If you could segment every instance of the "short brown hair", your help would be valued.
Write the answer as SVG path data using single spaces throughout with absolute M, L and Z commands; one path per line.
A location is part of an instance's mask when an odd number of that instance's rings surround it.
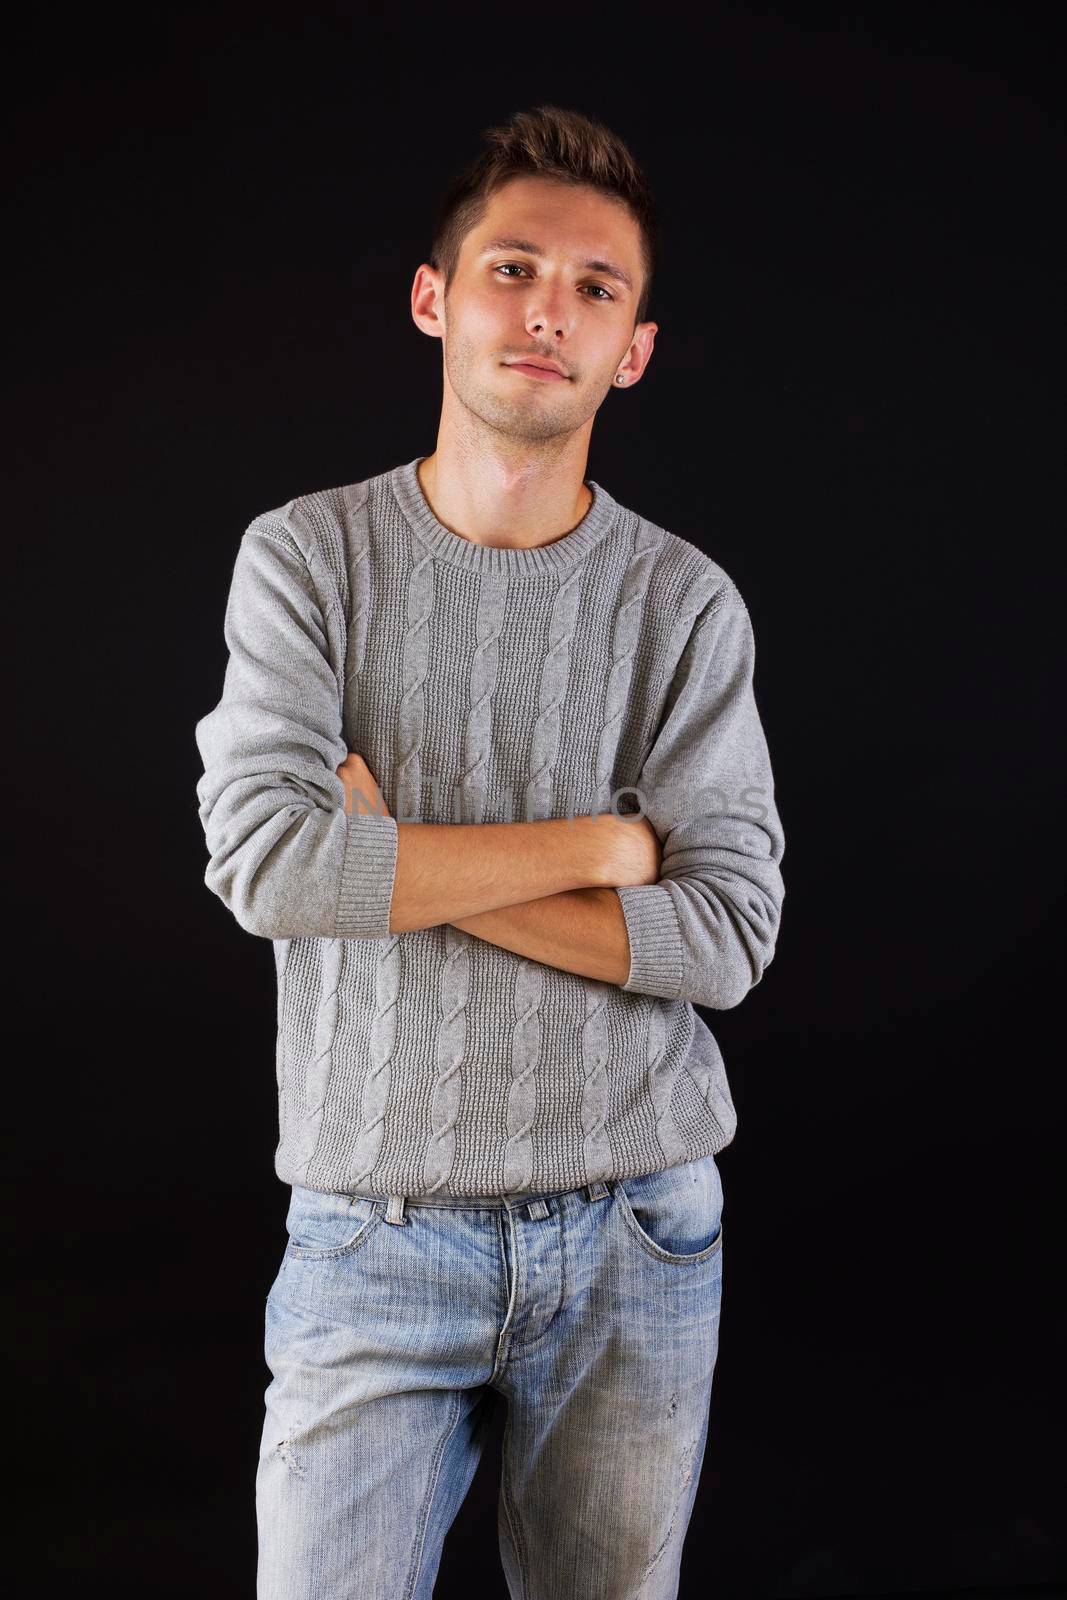
M 624 202 L 639 225 L 644 279 L 634 323 L 646 320 L 653 279 L 660 264 L 662 245 L 658 214 L 648 180 L 621 138 L 601 123 L 578 112 L 545 104 L 513 114 L 505 124 L 481 130 L 490 145 L 472 164 L 451 179 L 438 207 L 429 264 L 444 274 L 446 295 L 454 277 L 464 237 L 483 219 L 492 192 L 516 177 L 540 176 L 567 183 L 586 185 Z

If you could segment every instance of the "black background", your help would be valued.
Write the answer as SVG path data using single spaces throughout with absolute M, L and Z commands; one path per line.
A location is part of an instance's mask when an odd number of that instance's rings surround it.
M 24 12 L 8 22 L 7 369 L 12 747 L 8 924 L 16 960 L 10 1066 L 5 1458 L 21 1501 L 8 1546 L 34 1576 L 20 1594 L 254 1595 L 254 1471 L 263 1408 L 263 1302 L 282 1255 L 287 1191 L 275 1178 L 274 975 L 270 942 L 247 936 L 205 887 L 193 727 L 222 689 L 222 612 L 238 539 L 252 516 L 301 492 L 363 478 L 435 448 L 441 349 L 412 323 L 408 298 L 441 187 L 480 150 L 479 129 L 543 100 L 585 111 L 615 127 L 650 174 L 665 219 L 666 259 L 650 312 L 661 328 L 644 381 L 601 407 L 586 475 L 720 561 L 746 596 L 757 636 L 756 683 L 786 836 L 786 899 L 775 963 L 739 1009 L 706 1015 L 722 1045 L 741 1122 L 721 1162 L 730 1238 L 709 1441 L 682 1568 L 682 1597 L 1020 1592 L 1067 1577 L 1054 1451 L 1062 1442 L 1061 971 L 1054 940 L 1063 879 L 1062 754 L 1053 661 L 1062 613 L 1062 71 L 1041 6 L 712 8 L 707 14 L 609 4 L 570 9 L 186 8 L 167 14 Z M 495 1542 L 499 1423 L 444 1550 L 436 1594 L 507 1597 Z

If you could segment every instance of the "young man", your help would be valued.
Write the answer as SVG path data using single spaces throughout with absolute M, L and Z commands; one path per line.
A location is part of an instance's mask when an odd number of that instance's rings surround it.
M 252 521 L 239 546 L 224 626 L 230 654 L 221 702 L 195 728 L 205 770 L 197 789 L 210 858 L 205 880 L 247 932 L 273 940 L 278 982 L 279 1178 L 291 1187 L 287 1246 L 267 1303 L 265 1355 L 271 1372 L 258 1472 L 259 1600 L 410 1600 L 431 1595 L 444 1539 L 473 1478 L 494 1404 L 507 1403 L 499 1516 L 501 1558 L 514 1600 L 651 1600 L 674 1595 L 707 1435 L 722 1286 L 722 1187 L 715 1157 L 735 1136 L 736 1115 L 716 1038 L 693 1009 L 737 1006 L 772 961 L 783 898 L 783 834 L 753 686 L 754 638 L 742 595 L 714 559 L 621 504 L 585 472 L 593 421 L 608 392 L 640 381 L 658 329 L 645 315 L 659 245 L 655 211 L 642 172 L 612 132 L 578 114 L 543 107 L 515 116 L 444 198 L 430 261 L 417 268 L 410 301 L 416 326 L 442 343 L 444 394 L 435 452 L 353 484 L 300 496 Z

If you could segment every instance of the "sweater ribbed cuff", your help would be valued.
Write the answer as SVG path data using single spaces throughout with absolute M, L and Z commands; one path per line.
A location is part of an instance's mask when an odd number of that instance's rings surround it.
M 373 813 L 361 814 L 347 813 L 347 840 L 336 917 L 336 937 L 375 939 L 389 937 L 389 920 L 397 865 L 398 836 L 396 818 Z
M 621 902 L 628 933 L 631 955 L 630 973 L 622 987 L 625 991 L 647 994 L 667 999 L 679 998 L 683 985 L 683 948 L 681 930 L 674 902 L 669 890 L 661 884 L 623 886 L 615 890 Z

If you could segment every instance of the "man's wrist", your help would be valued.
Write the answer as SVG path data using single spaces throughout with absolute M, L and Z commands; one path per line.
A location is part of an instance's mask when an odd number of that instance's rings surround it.
M 561 819 L 571 849 L 577 882 L 575 887 L 602 888 L 614 887 L 612 846 L 615 819 L 611 811 Z

